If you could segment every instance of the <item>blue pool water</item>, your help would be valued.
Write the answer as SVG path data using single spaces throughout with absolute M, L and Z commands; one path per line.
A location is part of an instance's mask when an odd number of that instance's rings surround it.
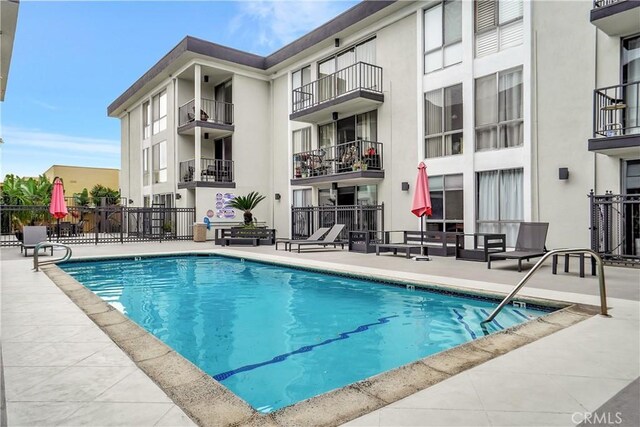
M 496 306 L 497 302 L 433 292 L 415 291 L 374 282 L 216 256 L 176 256 L 65 263 L 60 267 L 109 303 L 262 412 L 269 412 L 445 350 L 486 334 L 479 324 Z M 494 332 L 542 315 L 544 311 L 507 306 L 486 329 Z

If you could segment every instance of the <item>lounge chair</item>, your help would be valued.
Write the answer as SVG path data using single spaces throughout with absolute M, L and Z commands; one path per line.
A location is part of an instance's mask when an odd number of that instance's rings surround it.
M 340 233 L 341 233 L 345 226 L 344 224 L 335 224 L 329 231 L 323 239 L 313 240 L 301 240 L 290 242 L 289 247 L 289 251 L 291 251 L 293 245 L 296 244 L 298 245 L 298 253 L 300 253 L 301 246 L 310 246 L 308 245 L 321 246 L 325 247 L 332 245 L 335 249 L 339 244 L 344 250 L 344 245 L 349 242 L 336 240 Z
M 328 227 L 322 227 L 317 230 L 310 236 L 306 239 L 276 239 L 275 245 L 275 249 L 278 250 L 278 243 L 284 243 L 285 247 L 285 250 L 288 250 L 288 245 L 293 242 L 304 241 L 315 241 L 319 240 L 326 234 L 329 229 Z
M 543 256 L 546 252 L 545 244 L 549 223 L 521 222 L 519 228 L 515 250 L 488 254 L 488 264 L 487 266 L 490 270 L 492 260 L 499 260 L 514 259 L 518 260 L 518 271 L 521 272 L 522 268 L 522 260 L 528 260 Z
M 36 245 L 42 242 L 47 242 L 47 226 L 23 226 L 23 241 L 21 247 L 21 252 L 25 251 L 24 252 L 24 256 L 26 257 L 28 253 L 28 249 L 31 249 L 35 251 Z M 50 247 L 51 255 L 53 255 L 53 247 Z

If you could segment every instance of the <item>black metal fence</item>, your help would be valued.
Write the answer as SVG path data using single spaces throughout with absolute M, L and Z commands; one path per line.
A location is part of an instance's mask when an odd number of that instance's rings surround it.
M 384 204 L 379 205 L 358 205 L 336 206 L 318 206 L 296 207 L 291 207 L 292 223 L 292 230 L 291 234 L 293 239 L 303 239 L 307 238 L 319 228 L 324 227 L 331 227 L 336 224 L 344 224 L 345 228 L 339 237 L 340 239 L 347 240 L 349 231 L 369 231 L 376 235 L 384 231 Z
M 359 62 L 293 90 L 292 97 L 292 112 L 294 113 L 358 90 L 364 90 L 376 93 L 382 93 L 382 81 L 383 75 L 382 68 L 378 66 L 362 62 Z
M 204 121 L 225 125 L 232 125 L 234 120 L 234 108 L 232 103 L 230 103 L 203 98 L 201 98 L 201 110 L 199 116 L 195 114 L 195 99 L 190 100 L 179 108 L 179 127 L 195 120 Z
M 201 171 L 199 180 L 195 175 L 195 159 L 180 162 L 179 168 L 180 170 L 180 181 L 181 183 L 196 181 L 221 182 L 233 182 L 234 178 L 234 164 L 232 160 L 201 158 L 200 161 Z
M 357 140 L 330 146 L 323 147 L 319 149 L 297 153 L 293 154 L 293 179 L 316 176 L 331 175 L 355 171 L 366 170 L 383 170 L 383 144 L 378 142 L 361 140 Z
M 1 205 L 0 210 L 0 246 L 20 246 L 22 227 L 26 225 L 43 225 L 47 227 L 49 240 L 67 244 L 100 243 L 118 243 L 144 241 L 189 240 L 193 238 L 193 224 L 195 220 L 195 208 L 138 207 L 129 207 L 116 205 L 91 207 L 73 206 L 68 207 L 69 214 L 58 222 L 52 217 L 47 206 Z
M 627 1 L 625 0 L 594 0 L 593 4 L 593 8 L 597 8 L 604 7 L 617 3 L 621 1 Z
M 612 194 L 596 195 L 592 191 L 589 195 L 591 216 L 590 228 L 591 234 L 591 249 L 599 253 L 606 261 L 613 263 L 631 263 L 640 265 L 640 194 Z

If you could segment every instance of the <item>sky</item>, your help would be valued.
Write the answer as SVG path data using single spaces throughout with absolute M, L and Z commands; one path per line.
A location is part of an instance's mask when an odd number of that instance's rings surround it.
M 196 2 L 174 1 L 105 2 L 96 1 L 39 2 L 22 0 L 19 7 L 18 20 L 5 100 L 0 106 L 2 139 L 0 166 L 0 180 L 9 173 L 21 176 L 37 176 L 54 164 L 120 168 L 120 125 L 118 118 L 108 118 L 106 107 L 187 35 L 261 55 L 269 54 L 355 5 L 358 1 L 200 1 Z

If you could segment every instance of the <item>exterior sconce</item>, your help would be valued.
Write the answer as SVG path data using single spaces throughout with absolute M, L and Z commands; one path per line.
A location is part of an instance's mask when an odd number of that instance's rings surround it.
M 402 191 L 408 191 L 409 189 L 409 183 L 407 182 L 403 182 L 402 181 L 401 186 Z
M 180 200 L 182 197 L 180 193 L 178 193 L 175 195 L 175 199 L 177 200 Z
M 205 132 L 204 135 L 204 139 L 209 139 L 209 133 Z
M 333 182 L 331 185 L 331 189 L 335 191 L 339 190 L 338 189 L 338 184 L 337 182 Z
M 281 200 L 281 194 L 279 193 L 275 193 L 275 200 L 279 200 L 277 201 Z
M 205 83 L 208 83 L 209 81 L 209 77 L 208 75 L 204 75 L 203 79 Z
M 569 176 L 569 172 L 568 168 L 559 168 L 559 179 L 562 180 L 568 180 Z
M 334 41 L 334 45 L 335 47 L 339 47 L 340 45 L 340 40 L 339 38 L 335 38 Z
M 131 199 L 128 199 L 128 202 L 130 205 L 134 203 L 135 202 Z
M 337 121 L 338 119 L 338 113 L 336 112 L 332 112 L 332 119 L 333 121 Z

